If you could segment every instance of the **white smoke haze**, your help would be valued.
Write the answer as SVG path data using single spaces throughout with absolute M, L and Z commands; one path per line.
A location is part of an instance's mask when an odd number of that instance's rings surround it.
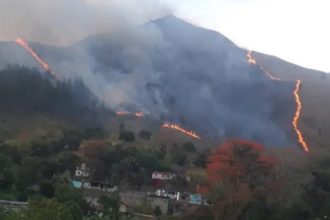
M 109 108 L 118 111 L 142 111 L 149 117 L 162 121 L 178 122 L 201 133 L 216 137 L 238 137 L 256 140 L 270 145 L 287 146 L 290 142 L 287 132 L 274 120 L 274 116 L 289 122 L 292 115 L 281 115 L 283 111 L 278 111 L 279 103 L 288 106 L 292 98 L 290 85 L 282 85 L 272 82 L 258 69 L 250 66 L 245 58 L 246 52 L 220 34 L 193 26 L 177 18 L 170 16 L 151 22 L 147 21 L 169 13 L 169 8 L 153 0 L 132 1 L 126 0 L 99 0 L 95 1 L 71 0 L 33 0 L 5 0 L 0 3 L 0 14 L 4 13 L 13 18 L 10 24 L 0 34 L 0 38 L 13 39 L 20 36 L 31 41 L 57 46 L 47 46 L 34 43 L 30 45 L 46 60 L 54 71 L 67 79 L 81 79 L 93 93 L 97 95 Z M 22 60 L 26 59 L 29 66 L 33 61 L 26 52 L 12 43 L 10 47 L 4 43 L 2 48 L 0 43 L 0 69 L 3 56 L 5 61 L 27 65 Z M 18 10 L 11 15 L 6 11 L 17 6 Z M 17 51 L 8 58 L 7 50 L 13 49 Z M 1 19 L 0 25 L 7 23 Z
M 0 0 L 0 25 L 1 29 L 0 36 L 0 41 L 9 40 L 14 40 L 19 36 L 30 41 L 54 45 L 67 45 L 82 39 L 93 34 L 104 32 L 115 32 L 137 24 L 141 24 L 151 19 L 157 18 L 169 13 L 169 9 L 164 4 L 160 3 L 156 0 Z

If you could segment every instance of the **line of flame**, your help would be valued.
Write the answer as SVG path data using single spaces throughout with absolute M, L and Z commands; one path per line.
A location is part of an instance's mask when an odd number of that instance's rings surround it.
M 164 128 L 168 128 L 176 130 L 181 132 L 191 137 L 196 139 L 201 140 L 201 138 L 196 132 L 187 130 L 181 127 L 177 124 L 164 123 L 161 127 Z
M 247 58 L 248 63 L 253 65 L 257 65 L 257 61 L 253 58 L 252 53 L 253 52 L 249 50 L 246 56 Z M 273 76 L 270 72 L 266 71 L 264 67 L 260 65 L 258 65 L 261 70 L 262 71 L 272 80 L 281 80 L 280 78 Z
M 26 41 L 21 38 L 17 38 L 15 41 L 15 42 L 27 51 L 42 67 L 54 77 L 59 80 L 60 80 L 60 77 L 54 72 L 50 69 L 49 64 L 42 59 L 29 45 Z
M 295 112 L 294 117 L 292 120 L 292 124 L 294 129 L 297 136 L 298 141 L 304 150 L 307 152 L 309 151 L 309 148 L 306 142 L 305 141 L 301 131 L 300 130 L 298 126 L 298 123 L 300 118 L 302 106 L 302 103 L 299 94 L 301 84 L 301 80 L 297 80 L 296 83 L 295 89 L 293 93 L 297 107 Z M 253 58 L 252 53 L 252 51 L 248 51 L 247 55 L 246 56 L 249 63 L 253 65 L 258 65 L 263 72 L 272 80 L 281 80 L 281 79 L 274 76 L 270 73 L 262 66 L 257 64 L 257 61 Z
M 303 137 L 302 133 L 299 129 L 298 126 L 298 122 L 301 114 L 302 104 L 299 94 L 301 84 L 301 80 L 297 80 L 296 82 L 295 89 L 293 93 L 295 100 L 297 108 L 293 119 L 292 122 L 293 127 L 296 133 L 298 140 L 298 141 L 306 152 L 310 151 L 309 150 L 308 146 Z
M 119 116 L 132 115 L 133 115 L 140 118 L 144 116 L 143 112 L 136 112 L 132 113 L 128 112 L 119 111 L 115 113 Z

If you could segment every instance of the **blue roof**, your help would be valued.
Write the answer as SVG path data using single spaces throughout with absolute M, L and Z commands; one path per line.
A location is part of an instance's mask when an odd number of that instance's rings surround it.
M 80 189 L 82 187 L 82 183 L 83 182 L 74 180 L 72 181 L 73 187 Z

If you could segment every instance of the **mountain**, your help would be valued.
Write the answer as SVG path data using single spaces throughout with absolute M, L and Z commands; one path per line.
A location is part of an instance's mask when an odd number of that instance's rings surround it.
M 102 98 L 110 109 L 130 111 L 143 111 L 147 117 L 160 121 L 177 122 L 190 129 L 195 130 L 204 137 L 216 138 L 221 140 L 225 138 L 243 138 L 258 141 L 270 146 L 290 146 L 296 144 L 296 139 L 291 127 L 291 121 L 295 109 L 295 105 L 292 93 L 295 83 L 291 81 L 272 81 L 257 67 L 248 63 L 246 59 L 246 51 L 240 48 L 224 36 L 216 32 L 197 27 L 173 16 L 168 16 L 124 31 L 115 33 L 94 35 L 67 47 L 52 47 L 31 42 L 32 47 L 48 62 L 54 71 L 69 79 L 80 78 L 94 94 Z M 0 54 L 7 54 L 3 46 L 0 46 Z M 23 60 L 18 60 L 14 58 L 9 62 L 16 63 Z M 21 55 L 26 57 L 26 52 L 22 50 Z M 19 64 L 29 63 L 26 61 Z
M 330 125 L 329 111 L 330 107 L 330 75 L 324 72 L 305 68 L 299 66 L 285 61 L 274 56 L 271 56 L 260 53 L 254 52 L 253 55 L 256 59 L 258 63 L 262 65 L 274 75 L 284 80 L 294 80 L 298 79 L 302 80 L 301 98 L 303 106 L 302 109 L 302 114 L 300 122 L 300 126 L 309 144 L 313 147 L 319 146 L 322 147 L 327 147 L 329 143 Z
M 101 116 L 112 114 L 99 103 L 97 99 L 81 81 L 56 82 L 52 81 L 45 75 L 39 72 L 36 68 L 32 69 L 18 66 L 8 66 L 6 69 L 0 70 L 0 140 L 15 137 L 20 133 L 29 134 L 28 136 L 35 134 L 37 130 L 43 133 L 52 130 L 62 128 L 76 128 L 80 129 L 89 128 L 98 128 L 102 127 Z

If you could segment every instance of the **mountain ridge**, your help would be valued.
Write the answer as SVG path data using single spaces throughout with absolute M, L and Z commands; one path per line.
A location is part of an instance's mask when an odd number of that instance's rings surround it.
M 109 108 L 116 110 L 137 111 L 142 111 L 146 114 L 161 121 L 175 122 L 213 136 L 224 138 L 238 137 L 260 141 L 269 145 L 293 145 L 291 134 L 290 122 L 294 107 L 291 94 L 294 84 L 270 81 L 262 71 L 247 62 L 245 50 L 236 46 L 233 42 L 217 32 L 197 27 L 174 17 L 166 17 L 125 31 L 112 34 L 102 34 L 91 36 L 66 48 L 57 48 L 53 51 L 41 45 L 37 45 L 39 53 L 49 62 L 51 67 L 66 77 L 80 77 L 93 93 L 103 97 Z M 286 106 L 285 111 L 280 111 L 281 106 Z M 186 95 L 190 91 L 193 96 Z

